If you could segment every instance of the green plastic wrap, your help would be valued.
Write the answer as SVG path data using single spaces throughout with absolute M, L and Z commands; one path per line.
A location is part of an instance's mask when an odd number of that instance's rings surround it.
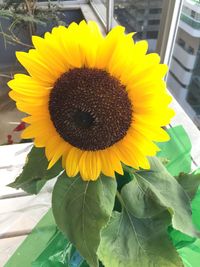
M 89 267 L 87 264 L 77 251 L 67 240 L 57 228 L 51 210 L 42 218 L 42 219 L 31 233 L 17 250 L 4 267 L 63 267 L 61 266 L 70 267 Z M 191 168 L 191 159 L 190 155 L 191 149 L 191 143 L 183 127 L 180 126 L 167 130 L 171 137 L 170 141 L 166 143 L 158 144 L 161 149 L 158 156 L 163 160 L 169 172 L 173 175 L 177 175 L 181 172 L 190 172 Z M 192 238 L 172 229 L 169 229 L 169 234 L 186 267 L 200 267 L 200 239 Z M 200 189 L 196 195 L 192 203 L 193 217 L 193 221 L 200 230 Z
M 186 132 L 182 126 L 176 126 L 176 127 L 168 129 L 168 133 L 170 136 L 170 141 L 166 143 L 158 143 L 158 145 L 161 150 L 158 154 L 158 157 L 163 158 L 166 163 L 166 167 L 170 173 L 174 176 L 176 176 L 181 172 L 189 173 L 191 170 L 191 154 L 190 156 L 192 146 L 189 138 Z
M 53 216 L 51 208 L 32 231 L 32 232 L 25 240 L 10 259 L 5 265 L 4 267 L 41 267 L 89 267 L 84 260 L 77 251 L 72 245 L 63 235 L 57 228 Z
M 178 175 L 181 172 L 189 173 L 191 170 L 191 148 L 192 148 L 190 140 L 186 132 L 182 126 L 178 126 L 167 130 L 171 138 L 168 143 L 160 143 L 159 146 L 161 150 L 157 156 L 166 160 L 166 167 L 170 173 L 174 176 Z M 193 238 L 183 234 L 180 232 L 173 229 L 169 229 L 169 234 L 171 238 L 173 243 L 182 259 L 185 267 L 200 267 L 200 239 Z M 193 222 L 200 231 L 200 187 L 198 191 L 195 196 L 192 202 L 192 214 Z

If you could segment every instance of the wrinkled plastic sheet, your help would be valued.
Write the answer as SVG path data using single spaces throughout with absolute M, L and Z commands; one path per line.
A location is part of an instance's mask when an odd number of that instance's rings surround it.
M 47 213 L 10 259 L 5 266 L 6 267 L 53 267 L 89 267 L 79 253 L 57 228 L 51 210 Z M 167 143 L 163 144 L 159 144 L 161 151 L 158 156 L 166 163 L 166 167 L 172 175 L 177 175 L 181 172 L 190 172 L 191 168 L 191 156 L 190 158 L 191 145 L 190 141 L 184 129 L 180 126 L 168 130 L 168 131 L 172 139 Z M 200 239 L 189 237 L 169 227 L 169 236 L 174 244 L 186 267 L 200 267 Z M 193 222 L 200 231 L 200 188 L 192 202 L 193 218 Z
M 6 264 L 5 267 L 22 267 L 20 266 L 29 267 L 85 267 L 89 267 L 84 260 L 77 251 L 72 245 L 63 235 L 57 228 L 55 223 L 51 209 L 47 213 L 37 225 L 32 232 L 26 239 L 11 258 Z

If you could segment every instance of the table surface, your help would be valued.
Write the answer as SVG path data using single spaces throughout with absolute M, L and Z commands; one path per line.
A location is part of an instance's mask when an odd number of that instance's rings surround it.
M 16 144 L 18 145 L 1 146 L 0 149 L 0 266 L 2 267 L 17 248 L 31 231 L 37 223 L 48 210 L 51 205 L 51 194 L 54 182 L 53 180 L 48 182 L 38 195 L 29 195 L 21 190 L 16 190 L 6 186 L 8 184 L 14 180 L 16 176 L 20 173 L 25 161 L 26 156 L 33 144 Z

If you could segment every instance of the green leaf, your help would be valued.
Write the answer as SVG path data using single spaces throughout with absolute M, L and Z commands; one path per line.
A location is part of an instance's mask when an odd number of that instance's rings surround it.
M 136 209 L 135 208 L 135 203 L 133 203 L 133 190 L 137 195 L 141 189 L 138 184 L 133 181 L 123 187 L 120 195 L 118 195 L 123 208 L 121 213 L 117 212 L 113 212 L 113 215 L 108 224 L 101 232 L 101 242 L 98 251 L 99 258 L 106 267 L 147 267 L 151 266 L 160 267 L 179 267 L 183 266 L 182 262 L 171 242 L 167 234 L 167 228 L 171 220 L 170 215 L 167 211 L 163 211 L 156 215 L 150 217 L 151 211 L 148 218 L 138 218 L 135 213 Z M 137 205 L 137 209 L 143 209 L 144 200 L 140 205 L 138 200 Z M 154 207 L 152 207 L 152 215 L 155 213 Z M 150 205 L 148 209 L 151 209 Z
M 89 181 L 87 182 L 83 181 L 79 175 L 74 178 L 70 178 L 63 174 L 58 179 L 53 192 L 52 204 L 54 216 L 58 227 L 65 233 L 67 237 L 75 246 L 91 267 L 95 267 L 98 266 L 98 260 L 96 252 L 100 242 L 100 231 L 107 223 L 111 215 L 114 203 L 117 185 L 115 180 L 101 175 L 96 182 Z
M 27 192 L 31 194 L 37 194 L 48 180 L 53 178 L 60 174 L 61 170 L 62 172 L 62 167 L 59 161 L 49 170 L 47 170 L 48 165 L 48 161 L 45 155 L 44 149 L 43 148 L 39 148 L 33 147 L 27 157 L 27 159 L 22 171 L 22 173 L 18 176 L 14 182 L 8 185 L 9 186 L 13 188 L 19 189 L 20 188 Z
M 41 190 L 47 181 L 43 179 L 42 180 L 40 179 L 34 179 L 36 180 L 28 181 L 27 182 L 20 185 L 20 188 L 26 192 L 30 194 L 38 194 Z M 14 186 L 16 185 L 10 187 L 16 188 L 18 188 Z
M 145 184 L 141 187 L 137 179 L 135 177 L 131 183 L 129 183 L 129 190 L 131 191 L 131 195 L 123 195 L 124 200 L 126 201 L 127 205 L 131 205 L 129 208 L 134 211 L 135 216 L 139 218 L 149 218 L 160 213 L 165 210 L 167 209 L 159 204 L 158 200 L 157 202 L 157 198 L 153 192 L 149 189 L 148 185 Z
M 192 200 L 197 191 L 200 184 L 200 173 L 195 174 L 195 173 L 188 174 L 184 173 L 180 173 L 179 176 L 176 177 L 176 179 L 178 182 L 183 188 L 187 193 Z
M 157 199 L 157 202 L 162 206 L 168 209 L 171 214 L 172 218 L 172 226 L 176 229 L 180 231 L 193 237 L 199 237 L 200 233 L 196 230 L 192 222 L 190 201 L 189 197 L 181 186 L 174 177 L 170 175 L 166 169 L 161 163 L 158 158 L 150 158 L 151 170 L 149 171 L 140 171 L 133 173 L 138 182 L 141 188 L 144 190 L 147 188 L 152 192 Z

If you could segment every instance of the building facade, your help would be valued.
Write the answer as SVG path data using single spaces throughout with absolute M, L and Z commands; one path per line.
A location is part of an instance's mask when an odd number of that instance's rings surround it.
M 114 11 L 115 19 L 121 24 L 126 27 L 127 32 L 138 32 L 134 38 L 138 40 L 143 39 L 147 39 L 149 43 L 149 51 L 155 51 L 156 47 L 156 43 L 158 35 L 161 17 L 163 0 L 123 0 L 125 1 L 119 0 L 115 0 L 115 7 Z
M 185 0 L 181 16 L 175 47 L 168 77 L 168 87 L 169 89 L 180 104 L 182 105 L 186 112 L 196 124 L 200 129 L 200 1 Z

